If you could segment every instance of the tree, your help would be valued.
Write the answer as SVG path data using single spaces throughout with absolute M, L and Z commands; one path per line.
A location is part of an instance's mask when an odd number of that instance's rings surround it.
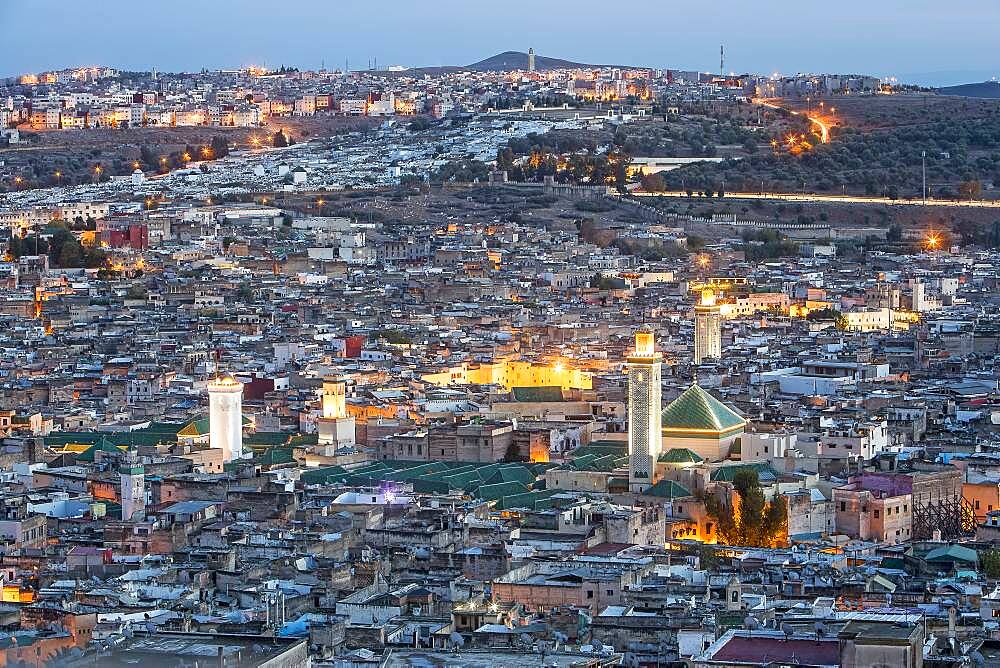
M 228 139 L 222 136 L 215 136 L 211 142 L 211 156 L 215 158 L 222 158 L 228 155 L 229 151 L 229 144 Z
M 964 197 L 966 197 L 971 200 L 981 196 L 982 192 L 982 186 L 980 181 L 976 180 L 970 180 L 964 181 L 959 185 L 959 193 Z
M 787 529 L 787 506 L 783 496 L 777 495 L 773 501 L 766 502 L 756 469 L 744 466 L 734 475 L 732 491 L 725 505 L 716 494 L 708 495 L 705 502 L 707 512 L 716 522 L 719 541 L 726 544 L 754 547 L 772 547 L 784 543 Z
M 988 578 L 995 579 L 1000 579 L 1000 550 L 994 549 L 990 549 L 980 555 L 980 559 L 983 572 Z
M 651 174 L 643 174 L 640 179 L 642 189 L 647 192 L 661 192 L 667 189 L 663 176 L 658 173 L 653 173 Z
M 63 243 L 60 250 L 57 261 L 58 266 L 64 268 L 73 268 L 81 266 L 83 262 L 83 254 L 81 246 L 75 240 Z
M 273 138 L 273 147 L 288 147 L 288 140 L 284 133 L 280 129 L 274 133 Z
M 703 249 L 706 245 L 706 241 L 702 236 L 692 234 L 686 237 L 686 245 L 689 250 L 696 251 Z

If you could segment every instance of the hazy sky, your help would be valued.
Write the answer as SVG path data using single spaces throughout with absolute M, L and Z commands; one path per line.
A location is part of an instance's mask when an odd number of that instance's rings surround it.
M 727 70 L 763 72 L 780 71 L 863 72 L 881 76 L 941 73 L 944 79 L 979 80 L 1000 73 L 1000 50 L 996 47 L 1000 25 L 1000 3 L 995 0 L 840 0 L 710 0 L 697 2 L 670 0 L 366 0 L 171 0 L 140 3 L 0 0 L 0 76 L 78 65 L 101 64 L 130 69 L 193 70 L 256 64 L 293 64 L 304 68 L 341 67 L 349 57 L 352 69 L 364 67 L 376 56 L 380 65 L 467 64 L 504 50 L 525 50 L 532 45 L 539 54 L 586 62 L 631 64 L 717 71 L 719 43 L 726 44 Z

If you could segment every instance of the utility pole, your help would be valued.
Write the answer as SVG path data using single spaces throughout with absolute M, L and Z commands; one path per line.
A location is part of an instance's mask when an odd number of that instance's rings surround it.
M 927 194 L 926 173 L 926 150 L 921 151 L 922 163 L 922 202 L 926 205 Z

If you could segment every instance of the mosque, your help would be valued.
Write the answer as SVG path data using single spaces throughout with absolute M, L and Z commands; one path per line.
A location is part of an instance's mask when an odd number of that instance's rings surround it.
M 747 423 L 745 418 L 697 384 L 697 380 L 661 411 L 660 398 L 662 356 L 655 351 L 652 332 L 640 331 L 636 335 L 634 352 L 628 358 L 628 411 L 630 475 L 629 486 L 633 493 L 643 493 L 657 482 L 657 463 L 686 458 L 696 461 L 717 462 L 728 458 L 735 442 L 744 433 Z

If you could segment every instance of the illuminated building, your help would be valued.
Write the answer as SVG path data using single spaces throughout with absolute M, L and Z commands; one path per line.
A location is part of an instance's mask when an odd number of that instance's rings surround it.
M 698 385 L 694 383 L 665 408 L 660 415 L 662 441 L 660 448 L 665 453 L 677 448 L 689 450 L 701 458 L 710 462 L 715 462 L 728 458 L 734 442 L 744 433 L 747 422 L 741 415 L 724 404 Z
M 221 449 L 223 453 L 223 462 L 228 463 L 243 456 L 242 430 L 242 403 L 243 385 L 230 375 L 226 374 L 215 379 L 208 384 L 209 402 L 209 413 L 210 447 Z
M 144 468 L 133 451 L 127 451 L 123 456 L 119 470 L 121 487 L 121 505 L 123 521 L 142 520 L 145 510 L 145 491 Z
M 653 468 L 661 450 L 661 440 L 658 434 L 660 426 L 661 374 L 662 355 L 654 350 L 654 335 L 647 331 L 638 331 L 635 337 L 635 351 L 627 358 L 628 370 L 628 434 L 629 456 L 629 489 L 634 493 L 641 493 L 652 485 Z
M 439 373 L 422 375 L 421 380 L 439 386 L 460 384 L 500 385 L 508 392 L 515 387 L 559 387 L 564 390 L 577 389 L 589 390 L 593 387 L 591 374 L 561 361 L 557 361 L 551 364 L 540 364 L 524 361 L 503 360 L 498 362 L 471 364 L 467 363 L 447 369 Z
M 716 303 L 714 292 L 706 289 L 702 294 L 701 304 L 695 305 L 694 364 L 701 364 L 705 359 L 721 357 L 721 309 Z
M 325 381 L 321 391 L 322 415 L 318 420 L 318 441 L 320 445 L 352 445 L 355 441 L 355 418 L 347 416 L 346 405 L 345 384 L 340 381 Z

